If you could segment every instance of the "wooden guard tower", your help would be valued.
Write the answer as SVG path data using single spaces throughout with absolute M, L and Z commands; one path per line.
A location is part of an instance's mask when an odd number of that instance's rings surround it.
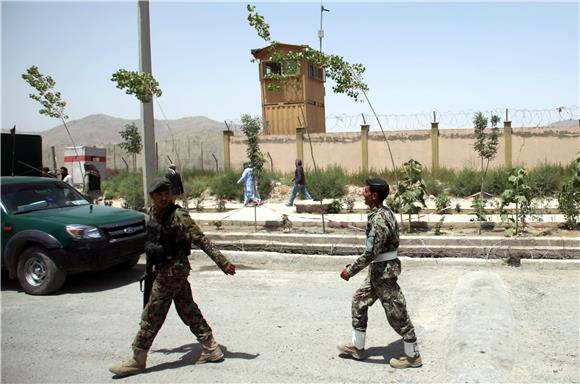
M 324 70 L 309 63 L 304 60 L 294 73 L 284 73 L 284 70 L 290 72 L 292 67 L 283 63 L 271 61 L 271 45 L 263 48 L 251 50 L 252 55 L 259 61 L 259 75 L 261 88 L 262 108 L 262 114 L 265 125 L 264 134 L 295 135 L 297 127 L 306 127 L 310 133 L 325 133 Z M 282 89 L 268 89 L 273 81 L 264 77 L 269 73 L 286 74 L 290 76 L 290 81 L 281 84 Z M 278 43 L 277 49 L 282 52 L 298 52 L 307 47 L 306 45 L 295 45 Z

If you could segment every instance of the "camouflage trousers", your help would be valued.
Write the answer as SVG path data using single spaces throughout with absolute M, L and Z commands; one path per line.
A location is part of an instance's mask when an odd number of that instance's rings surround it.
M 383 307 L 388 321 L 390 325 L 405 341 L 410 342 L 416 341 L 415 330 L 407 311 L 405 298 L 397 282 L 397 278 L 401 271 L 401 267 L 400 260 L 396 259 L 390 261 L 371 263 L 367 277 L 359 289 L 355 292 L 352 302 L 352 324 L 353 328 L 359 331 L 365 332 L 367 327 L 369 307 L 379 300 Z
M 212 336 L 212 330 L 204 318 L 197 304 L 194 302 L 190 285 L 187 279 L 190 270 L 189 265 L 185 265 L 178 262 L 169 266 L 165 266 L 158 271 L 152 289 L 148 304 L 144 307 L 140 324 L 140 328 L 133 342 L 132 346 L 144 350 L 149 350 L 157 334 L 164 322 L 172 302 L 174 302 L 178 314 L 181 319 L 190 329 L 200 342 L 205 339 Z

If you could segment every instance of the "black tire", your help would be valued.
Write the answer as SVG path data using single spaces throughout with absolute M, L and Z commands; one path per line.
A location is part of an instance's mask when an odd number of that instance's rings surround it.
M 66 278 L 66 272 L 58 267 L 50 257 L 50 253 L 47 249 L 40 247 L 31 247 L 24 250 L 18 259 L 17 272 L 19 282 L 25 292 L 32 295 L 46 295 L 54 292 L 61 288 Z

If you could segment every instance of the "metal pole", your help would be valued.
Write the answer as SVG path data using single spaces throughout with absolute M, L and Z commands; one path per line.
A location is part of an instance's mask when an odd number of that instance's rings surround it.
M 153 101 L 146 103 L 141 103 L 141 116 L 143 123 L 143 190 L 145 203 L 149 202 L 149 197 L 147 191 L 149 184 L 155 176 L 155 141 Z M 152 74 L 150 39 L 149 4 L 149 0 L 138 0 L 139 27 L 139 48 L 140 70 L 142 72 Z

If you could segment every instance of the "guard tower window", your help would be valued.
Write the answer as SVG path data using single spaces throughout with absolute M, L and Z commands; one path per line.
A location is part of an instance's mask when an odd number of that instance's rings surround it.
M 309 76 L 319 80 L 324 81 L 324 70 L 321 68 L 317 67 L 314 65 L 313 64 L 309 64 Z
M 299 71 L 298 65 L 296 61 L 286 61 L 282 62 L 266 62 L 264 66 L 265 70 L 264 76 L 275 74 L 280 75 L 294 76 L 298 75 Z

